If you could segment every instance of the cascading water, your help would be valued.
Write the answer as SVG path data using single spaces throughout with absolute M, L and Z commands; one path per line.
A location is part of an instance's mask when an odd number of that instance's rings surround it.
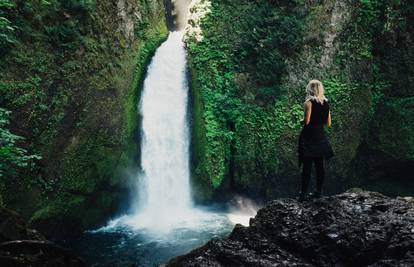
M 192 206 L 191 202 L 189 178 L 189 133 L 187 115 L 187 101 L 188 87 L 186 74 L 186 54 L 182 40 L 183 32 L 171 32 L 167 40 L 158 49 L 148 69 L 148 74 L 145 80 L 141 101 L 142 127 L 143 137 L 141 147 L 142 154 L 141 163 L 143 171 L 139 178 L 138 191 L 140 196 L 137 211 L 138 223 L 142 226 L 157 228 L 157 230 L 164 230 L 187 215 Z
M 185 253 L 194 248 L 201 245 L 211 238 L 224 235 L 230 231 L 234 224 L 249 217 L 238 214 L 230 216 L 222 211 L 196 207 L 192 206 L 189 178 L 189 134 L 187 112 L 188 89 L 186 67 L 186 53 L 182 40 L 183 32 L 171 32 L 167 40 L 157 50 L 148 69 L 140 104 L 140 110 L 142 118 L 141 162 L 142 171 L 137 177 L 138 195 L 132 206 L 134 207 L 131 213 L 110 221 L 108 225 L 97 230 L 86 232 L 81 240 L 77 240 L 72 247 L 92 263 L 98 263 L 108 266 L 120 266 L 132 263 L 142 266 L 152 266 L 164 262 L 172 257 Z
M 133 211 L 131 215 L 123 216 L 111 222 L 110 227 L 120 223 L 128 225 L 136 229 L 144 229 L 154 234 L 165 234 L 176 228 L 194 227 L 199 223 L 209 218 L 210 214 L 194 208 L 191 202 L 189 164 L 189 133 L 187 107 L 188 91 L 186 55 L 183 40 L 183 31 L 174 31 L 169 34 L 168 39 L 158 48 L 148 68 L 147 75 L 144 81 L 143 91 L 140 103 L 140 110 L 142 118 L 141 162 L 142 172 L 137 175 L 138 195 L 133 204 Z

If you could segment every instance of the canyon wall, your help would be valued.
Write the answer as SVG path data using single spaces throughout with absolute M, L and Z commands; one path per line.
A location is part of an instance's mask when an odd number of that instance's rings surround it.
M 1 0 L 0 15 L 7 25 L 1 27 L 0 98 L 2 124 L 4 128 L 0 185 L 0 194 L 2 204 L 19 212 L 31 225 L 53 236 L 92 227 L 106 219 L 128 195 L 130 176 L 128 170 L 136 168 L 139 161 L 139 120 L 137 108 L 141 85 L 148 62 L 156 48 L 167 36 L 163 0 L 138 1 L 126 0 L 97 1 L 91 0 L 12 1 Z
M 414 193 L 410 183 L 414 161 L 414 143 L 413 34 L 413 23 L 414 6 L 410 1 L 383 1 L 379 0 L 355 1 L 264 1 L 213 1 L 201 0 L 193 7 L 187 36 L 193 99 L 193 177 L 194 195 L 201 201 L 222 197 L 233 191 L 264 199 L 296 195 L 299 189 L 300 175 L 297 157 L 297 140 L 301 127 L 299 122 L 303 115 L 303 106 L 306 84 L 311 78 L 323 81 L 331 107 L 333 126 L 327 131 L 336 155 L 327 164 L 326 192 L 332 193 L 341 191 L 351 186 L 361 186 L 392 195 Z

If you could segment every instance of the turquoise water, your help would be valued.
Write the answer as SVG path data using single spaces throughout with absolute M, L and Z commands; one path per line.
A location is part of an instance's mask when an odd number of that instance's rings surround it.
M 85 232 L 82 236 L 68 241 L 65 245 L 70 247 L 89 263 L 98 266 L 127 266 L 134 264 L 137 266 L 157 266 L 176 256 L 184 254 L 204 244 L 212 238 L 219 237 L 224 237 L 230 233 L 234 225 L 229 219 L 228 215 L 224 212 L 211 209 L 203 212 L 204 216 L 199 216 L 200 220 L 190 225 L 188 224 L 182 227 L 176 227 L 164 233 L 155 233 L 144 228 L 139 229 L 125 223 L 127 220 L 123 218 L 110 222 L 107 226 L 97 230 Z

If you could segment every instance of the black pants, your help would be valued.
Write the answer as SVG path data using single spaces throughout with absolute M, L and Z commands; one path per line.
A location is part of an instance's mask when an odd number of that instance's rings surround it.
M 324 161 L 323 157 L 319 158 L 303 159 L 302 182 L 301 189 L 303 193 L 307 192 L 311 176 L 312 162 L 314 162 L 315 167 L 316 171 L 317 181 L 317 191 L 320 192 L 322 191 L 322 187 L 324 180 L 325 176 L 324 165 Z

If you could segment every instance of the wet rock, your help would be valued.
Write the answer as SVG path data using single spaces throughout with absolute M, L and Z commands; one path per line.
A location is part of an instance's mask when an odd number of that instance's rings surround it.
M 0 208 L 0 243 L 7 241 L 16 240 L 28 239 L 35 240 L 46 240 L 40 233 L 35 230 L 27 228 L 26 224 L 22 218 L 18 214 L 13 211 L 9 210 L 5 208 Z
M 414 266 L 414 198 L 390 198 L 375 192 L 367 192 L 354 190 L 338 195 L 308 202 L 301 203 L 291 199 L 281 199 L 272 201 L 265 207 L 258 211 L 256 217 L 250 220 L 250 227 L 244 227 L 237 224 L 227 239 L 213 239 L 202 247 L 194 250 L 188 254 L 176 258 L 170 261 L 166 266 Z
M 87 266 L 84 261 L 69 250 L 61 247 L 47 240 L 36 230 L 27 228 L 26 223 L 14 212 L 4 208 L 0 208 L 0 266 L 4 267 L 35 266 L 61 266 L 80 267 Z

